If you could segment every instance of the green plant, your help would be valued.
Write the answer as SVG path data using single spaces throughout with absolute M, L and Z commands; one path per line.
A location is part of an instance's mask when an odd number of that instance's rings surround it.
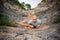
M 9 0 L 12 2 L 17 5 L 22 9 L 26 10 L 26 8 L 29 10 L 31 10 L 31 5 L 29 4 L 25 4 L 25 2 L 19 3 L 19 1 L 17 0 Z
M 54 23 L 60 23 L 60 17 L 58 15 L 54 20 L 53 24 Z
M 0 26 L 12 26 L 17 27 L 15 24 L 11 25 L 11 23 L 10 23 L 8 18 L 7 15 L 0 15 Z
M 31 5 L 29 4 L 25 4 L 25 7 L 29 10 L 31 10 Z

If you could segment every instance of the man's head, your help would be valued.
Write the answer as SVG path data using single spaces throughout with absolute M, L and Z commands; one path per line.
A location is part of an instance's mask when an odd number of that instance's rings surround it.
M 32 17 L 32 21 L 35 23 L 37 21 L 37 17 L 35 15 Z

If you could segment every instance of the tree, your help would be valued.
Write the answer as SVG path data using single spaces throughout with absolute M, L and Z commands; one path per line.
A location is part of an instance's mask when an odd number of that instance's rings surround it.
M 29 4 L 25 4 L 25 9 L 30 10 L 31 10 L 31 5 Z
M 19 1 L 17 0 L 9 0 L 12 2 L 17 5 L 22 9 L 27 10 L 25 9 L 30 10 L 31 9 L 31 5 L 29 4 L 25 4 L 25 2 L 19 3 Z

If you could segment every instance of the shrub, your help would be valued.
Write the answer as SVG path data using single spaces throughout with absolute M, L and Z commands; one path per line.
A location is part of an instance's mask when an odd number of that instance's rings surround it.
M 0 15 L 0 26 L 12 26 L 17 27 L 15 24 L 11 25 L 11 23 L 10 23 L 8 18 L 7 15 Z

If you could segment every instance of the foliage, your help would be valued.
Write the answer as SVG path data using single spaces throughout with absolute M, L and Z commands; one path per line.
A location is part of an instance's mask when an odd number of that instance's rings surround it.
M 7 16 L 5 15 L 1 15 L 0 13 L 0 26 L 12 26 L 16 27 L 16 25 L 15 24 L 11 25 L 11 23 L 9 21 Z
M 26 7 L 29 11 L 31 9 L 31 5 L 29 4 L 25 4 Z
M 60 23 L 60 15 L 58 15 L 55 19 L 53 23 Z
M 29 11 L 31 9 L 31 5 L 29 4 L 25 4 L 25 2 L 19 3 L 18 0 L 11 0 L 13 3 L 17 5 L 22 9 L 26 10 L 26 7 Z

